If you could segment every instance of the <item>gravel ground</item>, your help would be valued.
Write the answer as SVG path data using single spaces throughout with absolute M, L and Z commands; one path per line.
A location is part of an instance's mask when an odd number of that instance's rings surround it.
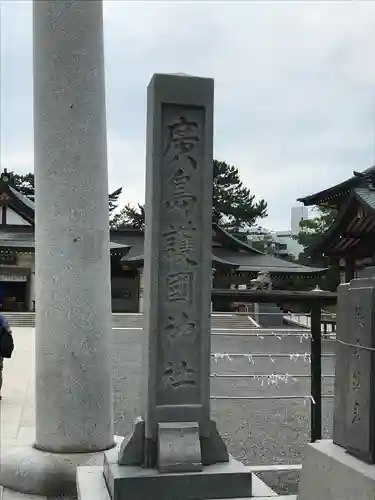
M 300 358 L 293 362 L 289 357 L 272 357 L 272 354 L 309 352 L 309 341 L 291 337 L 279 339 L 275 337 L 244 337 L 217 335 L 212 335 L 212 353 L 253 353 L 253 364 L 246 358 L 234 357 L 230 360 L 223 359 L 212 360 L 212 371 L 216 374 L 265 375 L 274 373 L 296 375 L 288 378 L 288 383 L 281 381 L 277 384 L 268 384 L 266 380 L 256 380 L 244 377 L 238 378 L 213 378 L 211 384 L 212 414 L 231 454 L 248 465 L 271 464 L 302 464 L 305 444 L 309 441 L 310 423 L 310 401 L 302 397 L 310 394 L 310 379 L 295 377 L 302 374 L 309 375 L 310 365 Z M 114 413 L 116 434 L 126 436 L 131 435 L 135 418 L 139 415 L 139 394 L 141 374 L 141 330 L 113 330 Z M 279 494 L 297 494 L 299 475 L 298 470 L 278 473 L 263 473 L 259 476 Z M 323 415 L 324 437 L 331 437 L 333 399 L 325 399 L 323 403 Z M 300 399 L 253 400 L 215 399 L 215 396 L 285 396 L 298 395 Z M 333 374 L 334 364 L 332 357 L 323 358 L 323 374 Z M 333 394 L 333 378 L 326 377 L 323 381 L 323 394 Z M 334 353 L 334 342 L 323 342 L 323 353 Z M 267 357 L 257 357 L 256 353 L 266 353 Z

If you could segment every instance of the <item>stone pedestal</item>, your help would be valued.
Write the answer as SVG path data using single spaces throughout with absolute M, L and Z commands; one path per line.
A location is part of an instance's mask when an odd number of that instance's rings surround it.
M 139 467 L 126 467 L 117 465 L 119 448 L 115 448 L 105 453 L 105 463 L 103 475 L 103 467 L 87 466 L 77 468 L 78 500 L 98 500 L 125 499 L 154 500 L 156 490 L 158 499 L 164 498 L 182 500 L 225 498 L 232 499 L 239 493 L 244 494 L 239 496 L 256 500 L 296 500 L 295 496 L 280 497 L 254 474 L 251 474 L 251 468 L 243 465 L 232 458 L 226 463 L 204 467 L 203 471 L 194 473 L 161 474 L 155 469 L 147 469 Z
M 336 445 L 330 440 L 324 440 L 312 444 L 308 444 L 306 450 L 306 454 L 300 479 L 298 500 L 369 500 L 375 498 L 375 466 L 366 463 L 347 453 L 343 447 Z
M 119 466 L 117 462 L 117 456 L 111 460 L 111 452 L 105 452 L 104 474 L 105 480 L 112 500 L 155 500 L 155 491 L 157 491 L 157 500 L 187 500 L 247 498 L 252 496 L 252 475 L 250 469 L 231 457 L 229 462 L 198 468 L 194 471 L 161 473 L 156 468 L 145 468 L 134 466 Z
M 87 463 L 87 456 L 114 446 L 112 414 L 110 339 L 111 318 L 110 307 L 110 274 L 105 94 L 102 1 L 78 1 L 33 0 L 34 60 L 34 127 L 36 206 L 36 443 L 30 453 L 23 452 L 19 460 L 30 481 L 30 492 L 43 494 L 46 484 L 51 495 L 51 480 L 59 495 L 75 477 L 74 471 L 69 473 L 62 454 L 78 456 L 78 463 Z M 13 471 L 11 464 L 17 464 L 14 449 L 8 458 L 2 457 L 0 481 L 8 487 L 18 489 L 21 481 L 24 491 L 28 490 L 26 478 L 19 482 L 20 467 Z M 35 490 L 36 481 L 41 490 Z

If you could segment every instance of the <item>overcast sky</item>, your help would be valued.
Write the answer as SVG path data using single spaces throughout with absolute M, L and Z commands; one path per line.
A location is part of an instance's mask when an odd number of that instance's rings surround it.
M 219 2 L 139 1 L 105 0 L 106 75 L 109 178 L 112 190 L 123 185 L 123 201 L 142 202 L 144 198 L 146 87 L 154 72 L 181 73 L 215 78 L 215 158 L 237 165 L 244 183 L 257 195 L 268 200 L 269 217 L 260 223 L 273 229 L 288 229 L 290 225 L 290 209 L 299 197 L 322 189 L 351 175 L 353 169 L 362 170 L 375 163 L 375 3 L 363 1 L 277 1 Z M 31 1 L 3 0 L 1 4 L 1 167 L 26 173 L 33 169 L 32 86 L 32 36 Z

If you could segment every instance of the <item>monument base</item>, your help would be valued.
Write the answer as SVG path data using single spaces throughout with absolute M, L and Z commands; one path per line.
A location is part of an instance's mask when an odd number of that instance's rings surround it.
M 111 500 L 111 499 L 103 474 L 103 467 L 79 467 L 77 470 L 77 478 L 78 500 Z M 253 495 L 250 500 L 297 500 L 297 496 L 293 495 L 279 496 L 259 479 L 256 475 L 252 474 L 252 485 Z
M 312 444 L 308 444 L 306 448 L 306 456 L 304 461 L 300 479 L 298 500 L 367 500 L 370 498 L 375 498 L 375 465 L 370 465 L 348 454 L 344 448 L 336 445 L 330 440 L 323 440 Z
M 257 500 L 297 500 L 296 496 L 279 496 L 253 473 L 251 473 L 250 467 L 246 467 L 239 462 L 230 457 L 229 463 L 205 467 L 202 472 L 191 474 L 182 473 L 172 474 L 163 474 L 157 471 L 134 466 L 119 466 L 117 462 L 120 445 L 105 453 L 105 466 L 85 466 L 77 468 L 77 487 L 79 500 L 122 500 L 155 499 L 155 490 L 158 499 L 162 498 L 158 477 L 168 488 L 168 499 L 196 499 L 205 500 L 217 498 L 226 500 L 233 499 L 235 493 L 239 493 L 239 489 L 235 482 L 240 474 L 242 477 L 244 488 L 241 492 L 247 492 L 245 496 L 237 496 L 237 498 Z M 118 481 L 122 481 L 120 490 L 116 496 L 111 496 L 105 477 L 105 469 L 112 466 L 112 472 L 118 470 Z M 199 485 L 194 483 L 192 476 L 199 476 L 203 475 L 202 484 L 202 490 L 198 490 Z M 191 477 L 187 487 L 184 483 L 183 476 Z M 220 490 L 220 495 L 215 497 L 210 495 Z M 226 498 L 225 495 L 231 488 L 235 488 Z M 229 482 L 223 487 L 224 479 Z M 172 481 L 171 485 L 167 482 L 170 477 Z M 219 470 L 224 478 L 220 477 Z M 218 479 L 219 485 L 215 484 Z
M 248 468 L 232 458 L 226 463 L 207 466 L 198 472 L 162 473 L 155 469 L 148 469 L 138 466 L 120 466 L 117 462 L 117 457 L 106 451 L 104 466 L 104 477 L 112 500 L 155 500 L 155 490 L 158 500 L 197 500 L 231 498 L 246 498 L 252 496 L 252 475 Z
M 145 420 L 141 420 L 136 423 L 134 431 L 130 439 L 122 442 L 119 455 L 118 463 L 123 466 L 141 466 L 147 468 L 154 468 L 158 466 L 157 459 L 158 452 L 157 449 L 158 443 L 145 438 Z M 229 461 L 228 451 L 224 442 L 217 430 L 216 424 L 212 419 L 209 423 L 210 432 L 207 438 L 200 437 L 200 444 L 201 461 L 203 466 L 213 465 L 219 463 L 224 463 Z
M 112 500 L 106 484 L 103 472 L 103 467 L 78 467 L 77 472 L 77 480 L 78 500 Z M 251 475 L 252 491 L 252 496 L 246 498 L 254 500 L 297 500 L 296 495 L 279 496 L 254 474 Z M 155 493 L 151 496 L 152 489 L 156 486 L 149 484 L 149 496 L 145 497 L 155 499 Z M 133 500 L 130 490 L 125 489 L 126 500 Z M 211 481 L 217 477 L 210 476 Z M 159 499 L 159 490 L 157 496 Z M 178 498 L 184 498 L 179 495 Z M 205 500 L 210 499 L 207 496 Z M 122 469 L 127 467 L 121 466 Z M 120 496 L 115 499 L 119 500 Z M 182 489 L 181 485 L 178 487 Z M 220 498 L 224 500 L 230 500 L 226 499 Z
M 23 493 L 31 495 L 52 496 L 57 496 L 66 495 L 75 496 L 77 492 L 76 475 L 77 466 L 99 466 L 104 464 L 104 452 L 67 454 L 68 453 L 53 453 L 36 450 L 32 445 L 15 445 L 1 451 L 0 485 L 15 492 Z M 114 442 L 118 442 L 117 436 Z

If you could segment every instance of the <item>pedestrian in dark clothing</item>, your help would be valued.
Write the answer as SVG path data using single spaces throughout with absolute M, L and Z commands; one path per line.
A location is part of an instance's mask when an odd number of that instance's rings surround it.
M 9 323 L 3 314 L 0 314 L 0 337 L 4 330 L 7 334 L 11 334 L 11 329 Z M 2 399 L 1 392 L 3 380 L 3 364 L 4 358 L 0 356 L 0 400 Z

